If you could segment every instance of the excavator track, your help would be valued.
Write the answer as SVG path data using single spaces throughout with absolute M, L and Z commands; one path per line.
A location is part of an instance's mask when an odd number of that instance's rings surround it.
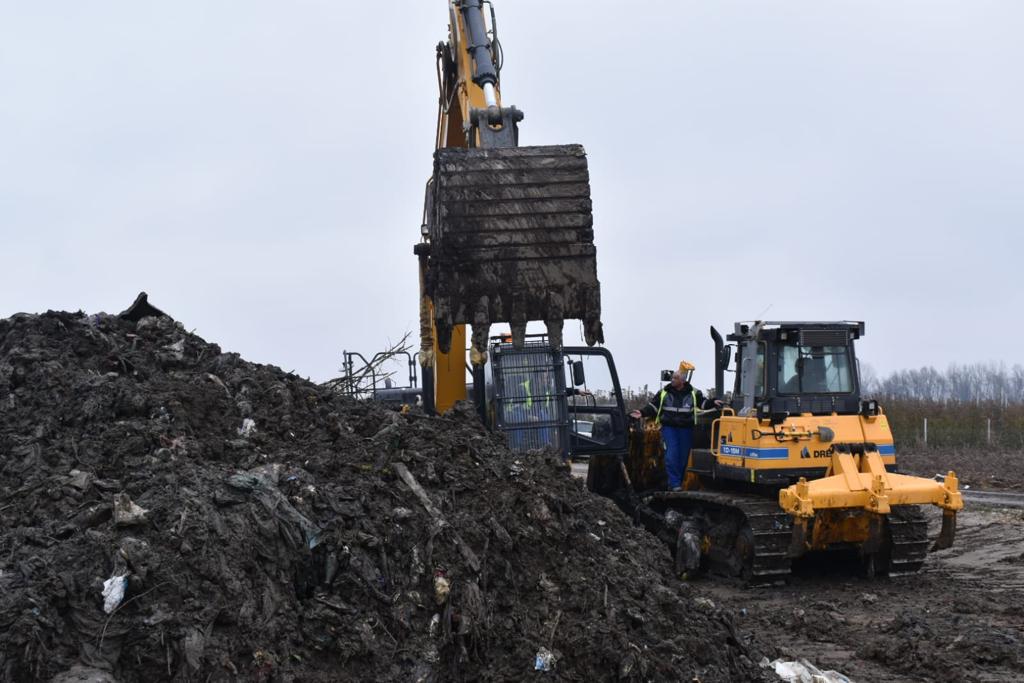
M 890 544 L 887 572 L 889 576 L 897 576 L 913 574 L 920 570 L 926 558 L 929 547 L 927 532 L 927 521 L 920 507 L 916 505 L 894 506 L 887 517 L 888 537 Z
M 783 581 L 790 575 L 791 563 L 788 550 L 792 535 L 792 517 L 780 509 L 775 501 L 754 495 L 714 491 L 655 492 L 651 497 L 651 507 L 666 512 L 673 509 L 681 514 L 702 516 L 705 521 L 710 569 L 718 573 L 730 573 L 741 577 L 751 584 L 771 584 Z

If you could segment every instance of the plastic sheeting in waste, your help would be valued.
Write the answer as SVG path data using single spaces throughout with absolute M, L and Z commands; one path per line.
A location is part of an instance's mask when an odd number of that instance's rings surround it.
M 849 678 L 842 674 L 832 670 L 822 671 L 807 661 L 802 659 L 798 661 L 786 661 L 778 659 L 769 663 L 781 680 L 787 683 L 853 683 Z

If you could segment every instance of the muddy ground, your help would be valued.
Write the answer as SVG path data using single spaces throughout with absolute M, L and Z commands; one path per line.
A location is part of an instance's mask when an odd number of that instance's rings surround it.
M 955 471 L 962 485 L 973 489 L 1024 491 L 1024 453 L 1017 451 L 973 449 L 929 449 L 919 448 L 899 449 L 897 458 L 901 470 L 911 474 L 931 477 L 951 470 Z
M 843 568 L 842 558 L 800 564 L 786 586 L 748 588 L 720 578 L 703 578 L 691 583 L 694 590 L 714 602 L 714 608 L 734 615 L 739 641 L 774 659 L 807 660 L 822 669 L 838 671 L 855 681 L 888 681 L 921 683 L 933 681 L 1024 681 L 1024 492 L 1024 476 L 1019 475 L 1024 454 L 1003 454 L 1000 459 L 965 452 L 947 453 L 934 451 L 914 453 L 900 468 L 913 474 L 930 475 L 953 468 L 967 470 L 966 509 L 958 516 L 958 536 L 953 548 L 930 554 L 921 573 L 911 576 L 869 580 Z M 936 510 L 928 510 L 932 539 L 938 534 L 942 515 Z M 586 464 L 574 464 L 575 475 L 585 476 Z
M 1024 681 L 1024 510 L 972 509 L 960 513 L 958 541 L 953 548 L 930 555 L 922 571 L 914 576 L 870 580 L 839 571 L 834 565 L 803 568 L 785 587 L 745 588 L 714 580 L 702 580 L 693 585 L 722 607 L 734 611 L 740 638 L 760 642 L 762 650 L 775 652 L 772 656 L 809 660 L 820 668 L 834 669 L 857 681 Z M 932 533 L 937 535 L 940 517 L 935 515 Z

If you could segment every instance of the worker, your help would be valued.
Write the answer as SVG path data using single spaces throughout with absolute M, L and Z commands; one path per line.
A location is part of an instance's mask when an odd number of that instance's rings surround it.
M 675 491 L 681 490 L 683 477 L 689 457 L 696 418 L 702 408 L 722 405 L 720 400 L 706 401 L 702 393 L 691 385 L 690 380 L 694 367 L 685 361 L 680 364 L 680 369 L 672 373 L 671 382 L 655 395 L 643 409 L 631 411 L 631 416 L 638 419 L 642 417 L 653 418 L 660 427 L 665 454 L 664 459 L 669 489 Z
M 507 386 L 510 394 L 505 403 L 505 424 L 510 447 L 517 451 L 526 451 L 539 448 L 550 447 L 557 451 L 561 449 L 561 441 L 558 427 L 559 421 L 559 412 L 556 403 L 552 398 L 554 394 L 554 376 L 549 368 L 542 366 L 532 366 L 528 365 L 511 371 Z
M 824 355 L 822 355 L 820 346 L 813 350 L 819 352 L 818 355 L 811 355 L 798 357 L 795 362 L 794 374 L 786 380 L 780 384 L 780 393 L 787 394 L 816 393 L 829 393 L 829 388 L 826 376 L 827 374 Z

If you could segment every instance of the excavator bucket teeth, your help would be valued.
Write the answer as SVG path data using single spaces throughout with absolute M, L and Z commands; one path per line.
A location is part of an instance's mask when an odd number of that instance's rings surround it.
M 552 346 L 560 347 L 562 323 L 565 319 L 582 319 L 587 344 L 603 341 L 588 169 L 584 148 L 577 145 L 479 149 L 447 148 L 436 150 L 433 181 L 428 192 L 427 221 L 431 244 L 426 279 L 427 294 L 432 299 L 437 337 L 441 350 L 448 353 L 452 326 L 471 323 L 475 347 L 486 343 L 488 326 L 502 321 L 511 325 L 514 343 L 520 347 L 528 320 L 545 321 Z

